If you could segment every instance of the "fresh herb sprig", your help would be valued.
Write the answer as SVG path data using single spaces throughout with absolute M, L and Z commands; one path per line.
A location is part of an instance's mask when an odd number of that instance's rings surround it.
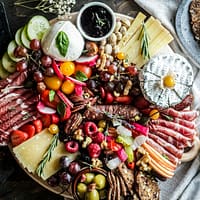
M 58 143 L 59 138 L 59 134 L 57 134 L 53 136 L 51 143 L 48 149 L 44 155 L 42 160 L 40 162 L 36 170 L 36 173 L 39 174 L 37 175 L 41 177 L 43 173 L 44 168 L 47 162 L 50 161 L 50 160 L 52 156 L 52 154 Z
M 141 42 L 141 53 L 143 57 L 145 60 L 150 58 L 149 45 L 149 40 L 150 40 L 146 26 L 144 22 L 143 21 L 141 31 L 139 35 L 139 39 Z

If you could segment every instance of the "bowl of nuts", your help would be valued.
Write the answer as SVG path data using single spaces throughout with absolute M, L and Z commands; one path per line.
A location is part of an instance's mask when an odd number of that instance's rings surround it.
M 107 5 L 101 2 L 91 2 L 84 5 L 79 12 L 78 16 L 77 17 L 77 27 L 85 39 L 92 41 L 100 41 L 110 36 L 114 30 L 116 22 L 116 19 L 115 14 L 111 8 Z
M 104 170 L 100 168 L 95 168 L 85 167 L 87 168 L 83 168 L 75 177 L 72 183 L 72 194 L 74 195 L 74 199 L 79 200 L 92 200 L 107 199 L 107 194 L 109 186 L 109 184 L 107 180 L 107 172 Z

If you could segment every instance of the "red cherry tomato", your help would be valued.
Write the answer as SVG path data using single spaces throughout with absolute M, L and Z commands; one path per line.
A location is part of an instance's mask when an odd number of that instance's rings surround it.
M 43 127 L 42 121 L 39 119 L 33 121 L 33 125 L 35 126 L 36 133 L 38 133 L 42 131 Z
M 89 78 L 90 78 L 92 74 L 92 68 L 84 64 L 76 64 L 75 69 L 75 73 L 79 71 L 80 71 L 86 75 L 88 79 Z
M 56 114 L 52 114 L 51 117 L 51 123 L 54 124 L 58 124 L 59 122 L 59 116 Z
M 20 144 L 26 140 L 27 140 L 29 136 L 28 135 L 26 132 L 19 130 L 14 130 L 11 134 L 11 142 L 13 146 L 16 146 Z
M 29 137 L 30 138 L 35 135 L 36 131 L 35 126 L 30 124 L 26 124 L 24 125 L 19 129 L 27 133 Z
M 47 114 L 43 114 L 45 115 L 42 115 L 41 119 L 42 121 L 43 127 L 46 128 L 50 126 L 51 124 L 51 116 Z
M 127 165 L 128 168 L 130 169 L 134 169 L 135 165 L 135 163 L 133 162 L 129 162 Z

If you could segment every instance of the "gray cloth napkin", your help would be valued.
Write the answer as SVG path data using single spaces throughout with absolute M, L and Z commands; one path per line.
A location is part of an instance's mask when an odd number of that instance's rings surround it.
M 193 161 L 186 163 L 181 164 L 176 171 L 175 176 L 171 179 L 164 182 L 160 182 L 161 196 L 161 200 L 200 200 L 200 153 Z M 174 26 L 176 11 L 181 1 L 179 0 L 136 0 L 134 1 L 150 14 L 154 16 L 159 19 L 162 23 L 174 36 L 174 40 L 170 46 L 171 46 L 174 51 L 182 55 L 187 58 L 193 67 L 195 78 L 193 88 L 194 98 L 195 96 L 194 104 L 194 108 L 200 110 L 200 71 L 197 67 L 197 65 L 191 58 L 187 57 L 186 51 L 183 47 L 178 39 Z

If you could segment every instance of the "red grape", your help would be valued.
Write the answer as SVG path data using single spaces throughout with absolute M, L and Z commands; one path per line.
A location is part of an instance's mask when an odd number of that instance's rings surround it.
M 31 40 L 30 44 L 30 48 L 34 51 L 36 51 L 40 49 L 40 41 L 36 39 L 32 39 L 34 40 Z
M 118 67 L 115 65 L 113 64 L 107 67 L 108 71 L 110 74 L 115 74 L 113 73 L 117 72 Z
M 36 82 L 40 82 L 43 81 L 44 77 L 42 73 L 40 71 L 36 71 L 35 73 L 34 71 L 34 79 Z
M 49 68 L 46 68 L 44 73 L 45 73 L 46 76 L 53 76 L 54 74 L 54 69 L 51 67 L 47 67 Z
M 26 70 L 28 66 L 27 67 L 27 62 L 24 60 L 22 60 L 16 63 L 16 67 L 17 71 L 22 72 Z
M 47 67 L 51 66 L 52 62 L 52 60 L 50 56 L 44 55 L 43 57 L 42 55 L 41 62 L 44 67 Z
M 18 58 L 26 57 L 27 53 L 27 49 L 26 48 L 21 46 L 17 46 L 14 51 L 14 56 Z

